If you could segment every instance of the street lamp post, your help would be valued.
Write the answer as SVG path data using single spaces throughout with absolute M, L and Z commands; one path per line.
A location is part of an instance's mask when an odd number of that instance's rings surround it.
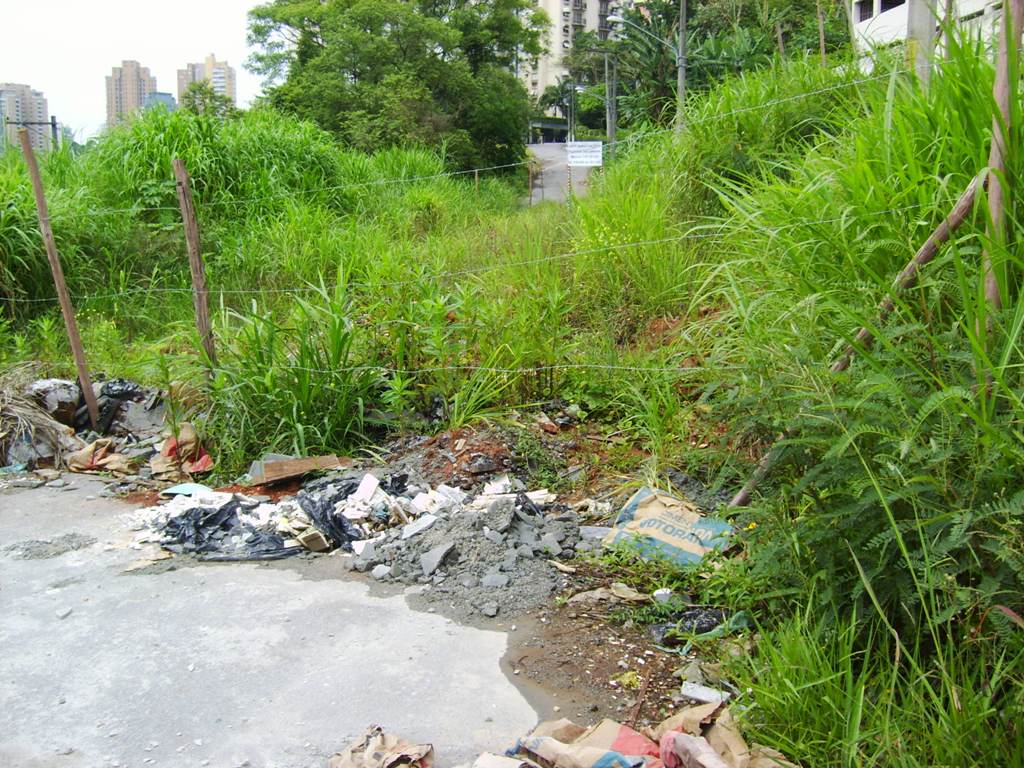
M 624 24 L 630 26 L 668 48 L 672 51 L 676 58 L 677 72 L 677 110 L 675 122 L 676 131 L 681 132 L 684 126 L 685 113 L 684 111 L 686 92 L 686 30 L 687 0 L 680 0 L 680 12 L 678 41 L 677 45 L 654 34 L 635 23 L 619 15 L 611 15 L 606 18 L 608 22 Z

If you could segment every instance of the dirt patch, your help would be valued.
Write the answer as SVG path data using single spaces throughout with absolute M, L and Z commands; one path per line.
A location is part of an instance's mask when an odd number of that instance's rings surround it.
M 302 488 L 304 482 L 307 478 L 300 477 L 272 485 L 253 485 L 247 486 L 234 484 L 216 488 L 218 492 L 241 494 L 250 497 L 268 497 L 271 503 L 276 503 L 287 497 L 295 496 Z
M 542 719 L 570 718 L 579 723 L 592 723 L 606 717 L 638 727 L 657 724 L 674 711 L 673 695 L 678 692 L 680 681 L 673 673 L 682 665 L 680 657 L 656 649 L 644 629 L 611 623 L 606 612 L 567 605 L 539 613 L 518 622 L 510 637 L 509 649 L 502 666 L 539 712 Z
M 433 485 L 443 484 L 468 490 L 498 474 L 511 470 L 515 462 L 506 437 L 497 430 L 463 428 L 442 433 L 429 438 L 416 437 L 404 438 L 390 445 L 389 465 L 394 472 L 406 472 L 414 479 L 421 479 Z
M 69 552 L 92 546 L 97 540 L 93 537 L 77 533 L 69 533 L 50 540 L 29 540 L 9 545 L 4 551 L 9 552 L 15 559 L 32 560 L 47 559 L 60 556 Z
M 132 492 L 122 498 L 124 501 L 130 504 L 145 507 L 153 506 L 159 503 L 161 499 L 159 489 L 144 489 Z

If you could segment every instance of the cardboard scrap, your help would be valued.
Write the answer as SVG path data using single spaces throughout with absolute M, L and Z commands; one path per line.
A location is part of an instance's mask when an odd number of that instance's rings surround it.
M 522 739 L 509 754 L 519 755 L 544 765 L 556 766 L 560 768 L 636 768 L 650 764 L 650 768 L 662 768 L 657 745 L 635 730 L 611 720 L 606 719 L 596 726 L 579 733 L 576 726 L 559 721 L 555 723 L 543 723 L 529 735 Z M 567 737 L 574 733 L 579 734 L 565 742 L 557 738 L 552 733 Z
M 611 720 L 606 720 L 587 730 L 566 719 L 542 723 L 529 735 L 521 740 L 508 754 L 556 768 L 798 768 L 776 751 L 757 745 L 749 749 L 729 711 L 720 702 L 686 709 L 665 720 L 657 727 L 641 733 Z
M 708 553 L 716 549 L 723 549 L 728 545 L 731 526 L 727 522 L 704 517 L 696 506 L 689 502 L 649 488 L 642 488 L 629 499 L 621 511 L 612 529 L 603 540 L 603 545 L 607 547 L 621 542 L 634 543 L 643 555 L 666 557 L 681 565 L 698 562 Z
M 663 737 L 660 744 L 661 755 L 665 768 L 733 768 L 724 761 L 704 737 L 678 732 L 668 732 Z
M 697 736 L 701 735 L 703 731 L 703 726 L 712 724 L 715 715 L 721 707 L 721 703 L 711 703 L 685 709 L 668 718 L 656 727 L 650 730 L 649 734 L 652 739 L 659 742 L 664 734 L 669 731 L 678 731 Z
M 114 452 L 114 440 L 107 438 L 102 438 L 66 456 L 66 461 L 69 471 L 78 473 L 109 472 L 115 475 L 129 475 L 134 474 L 133 462 L 126 456 Z
M 748 748 L 730 712 L 719 703 L 685 709 L 644 734 L 607 718 L 591 728 L 584 728 L 567 719 L 542 722 L 503 756 L 482 753 L 472 765 L 466 764 L 460 768 L 592 768 L 798 768 L 777 751 L 758 745 Z M 432 768 L 433 751 L 430 745 L 414 745 L 375 726 L 342 752 L 331 758 L 327 768 L 393 768 L 399 764 L 420 768 Z
M 284 480 L 305 475 L 315 471 L 341 468 L 352 466 L 353 462 L 348 459 L 340 459 L 333 455 L 263 462 L 263 474 L 252 478 L 256 484 L 272 484 Z
M 399 737 L 385 732 L 380 726 L 373 726 L 341 752 L 331 757 L 328 763 L 328 768 L 389 768 L 400 765 L 415 768 L 432 768 L 434 757 L 432 745 L 419 745 L 410 743 Z
M 747 766 L 749 762 L 750 750 L 744 740 L 728 708 L 725 708 L 718 716 L 715 722 L 707 732 L 706 737 L 708 742 L 730 767 Z
M 177 436 L 169 436 L 161 443 L 157 455 L 150 460 L 150 466 L 154 478 L 160 480 L 183 480 L 192 475 L 209 472 L 214 466 L 213 460 L 203 447 L 194 426 L 186 421 L 178 425 Z

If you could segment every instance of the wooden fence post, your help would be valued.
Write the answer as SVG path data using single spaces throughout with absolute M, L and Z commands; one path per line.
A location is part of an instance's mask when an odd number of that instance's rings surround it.
M 475 189 L 478 194 L 479 192 L 480 184 L 479 173 L 479 169 L 474 169 Z
M 31 144 L 28 129 L 22 128 L 17 132 L 28 168 L 34 190 L 40 229 L 54 281 L 77 371 L 80 384 L 94 431 L 99 429 L 99 411 L 74 312 L 52 230 L 45 195 L 37 162 Z
M 201 253 L 199 231 L 189 176 L 182 160 L 175 157 L 173 164 L 179 201 L 185 232 L 193 289 L 193 298 L 197 328 L 204 351 L 211 367 L 216 365 L 215 347 L 208 306 L 208 299 L 204 268 Z

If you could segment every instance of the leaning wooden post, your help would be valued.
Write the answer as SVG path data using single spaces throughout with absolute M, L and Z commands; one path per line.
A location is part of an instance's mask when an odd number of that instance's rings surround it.
M 957 201 L 950 213 L 932 233 L 893 283 L 890 293 L 878 306 L 878 323 L 884 321 L 892 312 L 895 307 L 895 294 L 913 287 L 916 283 L 921 269 L 935 258 L 940 248 L 964 222 L 973 210 L 979 189 L 983 187 L 987 173 L 983 172 L 974 178 Z M 761 460 L 743 487 L 728 504 L 730 508 L 743 507 L 749 504 L 753 492 L 764 479 L 781 457 L 782 449 L 778 443 L 792 435 L 788 431 L 781 434 L 776 442 Z M 843 372 L 849 367 L 858 345 L 862 348 L 870 347 L 874 340 L 874 334 L 866 327 L 862 327 L 855 336 L 854 343 L 847 345 L 842 355 L 831 367 L 833 373 Z
M 878 307 L 878 323 L 882 322 L 891 314 L 895 307 L 895 295 L 912 287 L 916 284 L 921 269 L 935 258 L 941 247 L 963 223 L 973 211 L 979 189 L 984 186 L 986 174 L 982 173 L 975 177 L 962 194 L 947 217 L 931 234 L 912 259 L 895 280 L 889 294 Z M 874 334 L 866 327 L 862 327 L 855 336 L 853 343 L 847 345 L 842 356 L 832 365 L 831 370 L 836 373 L 844 371 L 849 367 L 857 348 L 868 348 L 874 343 Z
M 63 316 L 81 387 L 94 431 L 99 429 L 99 411 L 74 312 L 52 230 L 46 199 L 38 166 L 31 144 L 28 129 L 22 128 L 17 132 L 28 168 L 34 191 L 40 228 Z
M 988 245 L 983 249 L 982 256 L 985 298 L 993 312 L 998 311 L 1002 305 L 998 270 L 993 259 L 992 248 L 1004 245 L 1006 238 L 1005 215 L 1005 192 L 1003 183 L 1006 173 L 1007 140 L 1011 132 L 1011 72 L 1017 73 L 1018 49 L 1024 15 L 1024 0 L 1004 0 L 1002 26 L 993 95 L 998 111 L 993 117 L 987 190 L 989 220 L 987 228 Z
M 201 253 L 199 232 L 189 176 L 182 160 L 175 157 L 173 164 L 179 201 L 185 232 L 193 289 L 193 298 L 197 328 L 204 351 L 211 367 L 216 365 L 215 347 L 208 306 L 208 299 L 204 268 Z

